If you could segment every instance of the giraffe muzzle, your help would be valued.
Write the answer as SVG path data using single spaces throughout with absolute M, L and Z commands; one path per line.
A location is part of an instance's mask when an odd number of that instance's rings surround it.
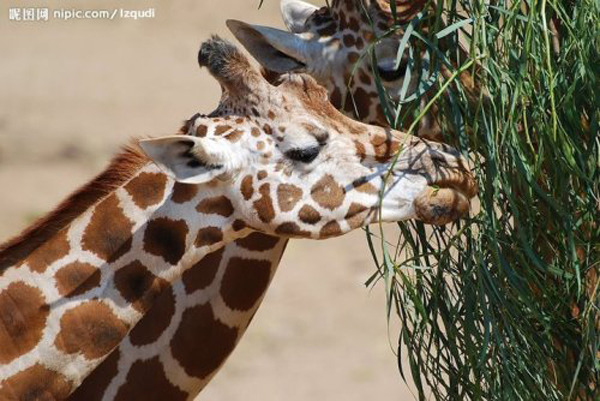
M 428 185 L 415 199 L 413 203 L 417 217 L 425 223 L 435 225 L 445 225 L 469 214 L 470 206 L 470 200 L 478 194 L 478 185 L 468 166 L 467 160 L 456 150 L 447 145 L 426 141 L 422 141 L 417 147 L 417 153 L 421 155 L 417 162 L 419 166 L 412 166 L 427 178 Z

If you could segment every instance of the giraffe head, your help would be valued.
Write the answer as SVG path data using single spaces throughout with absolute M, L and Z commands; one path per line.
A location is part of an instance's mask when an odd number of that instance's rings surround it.
M 382 109 L 374 76 L 378 74 L 388 94 L 397 102 L 401 96 L 407 102 L 417 87 L 417 74 L 413 72 L 411 81 L 405 83 L 405 73 L 410 56 L 413 50 L 410 42 L 397 63 L 398 53 L 403 31 L 389 32 L 394 20 L 389 0 L 333 0 L 330 7 L 319 8 L 299 0 L 281 0 L 281 8 L 284 21 L 291 32 L 232 20 L 226 23 L 235 36 L 268 71 L 283 73 L 292 71 L 307 72 L 328 89 L 332 104 L 347 114 L 367 123 L 385 126 L 389 125 Z M 420 12 L 426 4 L 426 0 L 395 0 L 397 23 L 406 23 Z M 375 57 L 371 57 L 366 53 L 372 45 Z
M 201 45 L 199 63 L 207 68 L 222 86 L 223 94 L 216 112 L 208 116 L 195 116 L 185 125 L 184 134 L 142 141 L 141 147 L 159 167 L 180 183 L 204 186 L 222 194 L 221 205 L 242 225 L 270 234 L 287 237 L 303 237 L 319 239 L 342 234 L 372 221 L 380 216 L 385 222 L 419 218 L 429 223 L 442 224 L 455 219 L 468 210 L 469 198 L 475 195 L 475 185 L 462 157 L 450 147 L 415 138 L 402 133 L 353 121 L 336 110 L 328 101 L 326 91 L 306 74 L 287 74 L 276 86 L 268 82 L 232 44 L 215 37 Z

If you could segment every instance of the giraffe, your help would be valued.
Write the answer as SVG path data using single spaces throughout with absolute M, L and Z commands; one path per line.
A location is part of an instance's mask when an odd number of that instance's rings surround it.
M 332 0 L 330 6 L 318 7 L 300 0 L 281 0 L 281 10 L 284 22 L 290 32 L 274 28 L 249 24 L 235 20 L 227 20 L 228 28 L 266 70 L 268 74 L 275 76 L 279 74 L 295 71 L 308 73 L 327 89 L 332 104 L 346 114 L 366 123 L 387 127 L 391 124 L 384 112 L 374 75 L 380 76 L 383 87 L 393 103 L 399 102 L 402 89 L 406 90 L 404 112 L 410 112 L 411 95 L 418 87 L 418 74 L 413 73 L 410 82 L 404 82 L 405 73 L 410 59 L 409 52 L 426 52 L 418 42 L 410 40 L 398 64 L 396 62 L 403 31 L 389 32 L 394 21 L 389 0 Z M 405 24 L 422 11 L 426 14 L 421 23 L 425 31 L 428 27 L 427 0 L 395 0 L 398 24 Z M 445 139 L 436 118 L 439 109 L 435 104 L 419 122 L 417 136 L 441 142 Z M 482 91 L 477 89 L 469 72 L 462 72 L 459 78 L 468 98 L 475 100 Z M 374 49 L 375 57 L 373 61 L 367 54 L 369 46 L 376 42 Z M 447 67 L 441 63 L 440 70 L 445 77 L 452 75 Z M 412 116 L 407 114 L 402 122 L 407 128 L 412 121 Z M 423 106 L 427 99 L 427 93 L 419 101 Z
M 289 32 L 274 28 L 250 24 L 230 19 L 227 24 L 233 34 L 260 63 L 271 80 L 276 80 L 282 74 L 290 72 L 306 72 L 327 88 L 332 103 L 346 114 L 365 122 L 386 127 L 390 125 L 389 119 L 384 115 L 375 84 L 375 73 L 379 76 L 387 93 L 395 104 L 403 87 L 408 58 L 405 50 L 399 65 L 396 62 L 402 31 L 390 33 L 390 27 L 395 23 L 389 0 L 327 0 L 327 6 L 319 7 L 301 0 L 280 0 L 281 12 L 285 24 Z M 396 23 L 406 24 L 420 12 L 424 14 L 423 31 L 429 28 L 428 15 L 435 13 L 435 1 L 417 0 L 394 0 L 397 11 Z M 449 135 L 444 135 L 437 121 L 438 107 L 435 103 L 428 113 L 420 120 L 417 136 L 437 141 L 451 143 L 456 139 Z M 457 75 L 471 108 L 479 108 L 480 99 L 486 107 L 490 98 L 489 92 L 477 83 L 467 70 Z M 554 20 L 550 20 L 549 25 L 552 35 L 554 53 L 559 54 L 561 33 Z M 381 38 L 374 48 L 376 65 L 367 57 L 362 59 L 370 42 L 377 37 Z M 458 49 L 461 59 L 466 59 L 469 53 L 467 44 L 459 41 Z M 439 70 L 445 78 L 449 78 L 452 72 L 442 63 Z M 415 89 L 417 82 L 408 82 L 408 94 Z M 593 276 L 590 280 L 590 289 L 598 281 Z M 480 65 L 474 64 L 475 76 L 480 70 Z M 562 344 L 562 339 L 556 337 L 555 344 Z M 452 127 L 446 127 L 447 133 L 453 134 Z M 421 105 L 429 98 L 424 94 Z M 404 123 L 409 125 L 413 121 L 408 118 Z M 579 310 L 574 303 L 572 310 Z M 457 4 L 456 9 L 461 10 L 461 5 Z M 413 47 L 414 52 L 420 51 Z
M 105 172 L 66 200 L 55 212 L 0 249 L 0 362 L 0 400 L 66 399 L 79 387 L 72 399 L 188 399 L 209 381 L 235 346 L 257 307 L 288 238 L 324 239 L 342 234 L 377 220 L 394 221 L 416 218 L 439 225 L 465 213 L 477 188 L 461 156 L 448 146 L 410 137 L 402 133 L 356 122 L 338 113 L 327 100 L 326 91 L 307 75 L 289 75 L 277 87 L 269 83 L 234 46 L 216 36 L 202 44 L 198 60 L 219 82 L 224 92 L 215 113 L 191 117 L 179 135 L 143 140 L 117 157 Z M 154 356 L 156 339 L 169 339 L 170 359 Z M 127 358 L 121 359 L 119 347 L 126 343 Z M 111 379 L 121 377 L 121 384 L 110 387 Z M 186 309 L 187 297 L 195 306 Z M 226 269 L 218 262 L 228 258 Z

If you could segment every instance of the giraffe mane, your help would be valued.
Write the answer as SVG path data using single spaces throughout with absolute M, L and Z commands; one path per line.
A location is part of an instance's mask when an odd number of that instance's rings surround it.
M 24 259 L 37 248 L 52 237 L 63 228 L 69 225 L 74 219 L 100 200 L 132 178 L 139 169 L 150 160 L 133 142 L 126 146 L 112 159 L 107 168 L 93 179 L 72 193 L 52 211 L 32 224 L 17 236 L 0 245 L 0 272 Z

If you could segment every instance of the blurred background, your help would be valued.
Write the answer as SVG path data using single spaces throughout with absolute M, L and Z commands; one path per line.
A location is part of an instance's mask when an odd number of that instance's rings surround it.
M 220 88 L 207 72 L 199 70 L 196 60 L 199 43 L 215 33 L 234 40 L 225 27 L 225 19 L 231 18 L 283 28 L 277 0 L 265 0 L 262 9 L 258 9 L 259 0 L 182 0 L 175 2 L 163 0 L 41 1 L 0 0 L 0 194 L 0 242 L 7 240 L 49 210 L 76 188 L 100 172 L 119 147 L 135 136 L 156 136 L 175 133 L 183 120 L 198 112 L 210 112 L 218 103 Z M 363 285 L 374 269 L 363 231 L 357 231 L 342 238 L 320 242 L 304 240 L 291 241 L 264 302 L 242 341 L 222 370 L 197 400 L 365 400 L 402 400 L 413 399 L 398 372 L 395 354 L 397 326 L 387 330 L 384 291 L 380 285 L 370 292 Z M 135 10 L 154 9 L 154 19 L 56 20 L 52 14 L 55 9 L 75 10 L 110 9 L 114 7 Z M 49 21 L 17 21 L 13 9 L 49 7 Z

